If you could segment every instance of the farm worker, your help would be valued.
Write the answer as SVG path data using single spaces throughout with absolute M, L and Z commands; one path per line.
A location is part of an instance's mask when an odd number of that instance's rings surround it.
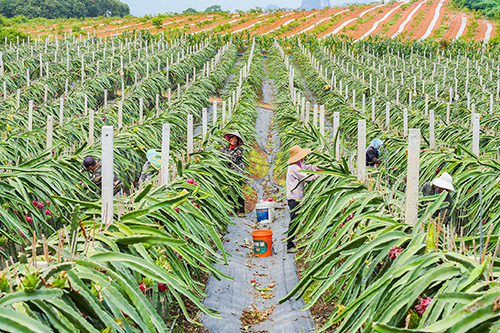
M 242 175 L 244 171 L 243 158 L 243 150 L 242 146 L 244 142 L 241 136 L 238 131 L 225 133 L 224 138 L 230 143 L 221 149 L 221 152 L 225 154 L 229 160 L 228 166 L 234 171 Z M 245 217 L 245 201 L 244 197 L 238 197 L 237 212 L 238 217 Z M 238 185 L 242 186 L 244 181 L 240 180 Z
M 304 182 L 301 180 L 308 181 L 315 180 L 320 174 L 312 175 L 302 172 L 303 170 L 316 171 L 323 171 L 316 166 L 304 164 L 304 159 L 311 151 L 311 149 L 302 149 L 300 146 L 296 145 L 291 147 L 289 151 L 290 156 L 287 162 L 288 166 L 286 179 L 287 197 L 290 214 L 289 230 L 288 234 L 287 249 L 289 253 L 295 252 L 295 246 L 294 242 L 295 238 L 294 234 L 297 226 L 294 222 L 298 214 L 300 200 L 302 200 L 304 196 Z
M 448 191 L 445 201 L 448 203 L 447 206 L 440 209 L 434 213 L 433 217 L 435 218 L 439 216 L 439 221 L 444 223 L 448 223 L 450 219 L 450 214 L 453 202 L 449 191 L 455 191 L 452 182 L 452 177 L 445 171 L 440 177 L 436 178 L 431 182 L 426 182 L 421 186 L 420 192 L 425 196 L 430 196 L 437 195 L 441 194 L 444 190 Z
M 161 154 L 154 149 L 151 149 L 147 151 L 146 156 L 147 160 L 144 164 L 142 168 L 142 172 L 140 177 L 139 180 L 139 184 L 143 184 L 146 180 L 150 178 L 160 169 L 161 165 Z
M 99 189 L 98 193 L 102 192 L 101 191 L 102 183 L 102 167 L 101 160 L 97 161 L 91 156 L 88 156 L 84 158 L 82 165 L 83 167 L 82 171 L 88 171 L 92 172 L 90 179 Z M 113 172 L 113 183 L 114 187 L 113 192 L 114 196 L 122 194 L 122 187 L 121 189 L 122 182 L 120 178 Z
M 383 162 L 379 159 L 380 154 L 379 153 L 379 149 L 383 144 L 383 142 L 379 139 L 373 139 L 366 151 L 366 166 L 373 166 L 379 164 Z

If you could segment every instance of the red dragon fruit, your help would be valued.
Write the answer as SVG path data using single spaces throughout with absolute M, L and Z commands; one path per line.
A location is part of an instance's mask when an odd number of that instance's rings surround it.
M 388 254 L 391 260 L 395 260 L 399 254 L 403 251 L 403 249 L 398 247 L 394 247 L 390 249 L 389 254 Z
M 424 313 L 427 307 L 429 306 L 433 299 L 429 297 L 427 297 L 424 299 L 423 299 L 419 297 L 419 305 L 418 303 L 415 307 L 415 310 L 419 316 L 422 316 Z

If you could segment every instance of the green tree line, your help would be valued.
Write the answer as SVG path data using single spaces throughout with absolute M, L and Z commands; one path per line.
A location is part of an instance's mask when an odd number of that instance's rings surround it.
M 20 15 L 30 18 L 35 18 L 42 17 L 50 19 L 61 18 L 76 18 L 87 17 L 110 16 L 124 16 L 130 14 L 130 10 L 128 5 L 118 0 L 0 0 L 0 14 L 7 18 L 9 18 Z
M 490 19 L 500 19 L 500 0 L 454 0 L 459 5 L 471 10 L 475 10 L 480 12 Z

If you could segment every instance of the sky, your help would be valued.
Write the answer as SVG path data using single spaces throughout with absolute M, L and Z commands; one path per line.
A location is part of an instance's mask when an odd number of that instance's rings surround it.
M 228 10 L 233 12 L 237 9 L 246 11 L 251 8 L 260 7 L 264 8 L 271 4 L 281 7 L 296 8 L 300 7 L 302 0 L 248 0 L 244 1 L 226 0 L 191 0 L 187 1 L 159 0 L 120 0 L 123 2 L 128 4 L 131 10 L 131 14 L 135 16 L 142 16 L 146 14 L 154 14 L 170 12 L 177 12 L 179 13 L 188 8 L 191 7 L 201 11 L 212 5 L 217 4 L 221 6 L 224 11 Z M 370 0 L 330 0 L 331 5 L 343 4 L 347 2 L 367 2 Z

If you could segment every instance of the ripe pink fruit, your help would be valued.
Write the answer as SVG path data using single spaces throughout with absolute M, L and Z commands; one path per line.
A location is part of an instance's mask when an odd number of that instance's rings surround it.
M 163 283 L 159 283 L 158 286 L 158 291 L 161 292 L 166 292 L 167 290 L 167 285 Z
M 46 215 L 52 216 L 54 214 L 48 209 L 46 209 L 45 212 Z
M 403 249 L 398 247 L 394 247 L 390 249 L 389 254 L 388 254 L 391 260 L 395 260 L 399 254 L 403 251 Z
M 191 178 L 186 181 L 188 184 L 194 184 L 195 181 L 194 178 Z
M 180 212 L 180 210 L 177 206 L 174 210 L 178 213 Z
M 254 278 L 250 281 L 253 283 L 257 282 L 256 281 Z
M 144 293 L 145 293 L 145 292 L 147 288 L 147 287 L 142 281 L 139 285 L 140 290 Z
M 28 223 L 32 223 L 33 222 L 33 218 L 29 216 L 25 216 L 25 218 Z
M 424 299 L 423 299 L 419 297 L 419 299 L 420 303 L 415 306 L 415 310 L 419 316 L 422 316 L 424 313 L 426 309 L 432 301 L 433 299 L 429 297 L 427 297 Z

